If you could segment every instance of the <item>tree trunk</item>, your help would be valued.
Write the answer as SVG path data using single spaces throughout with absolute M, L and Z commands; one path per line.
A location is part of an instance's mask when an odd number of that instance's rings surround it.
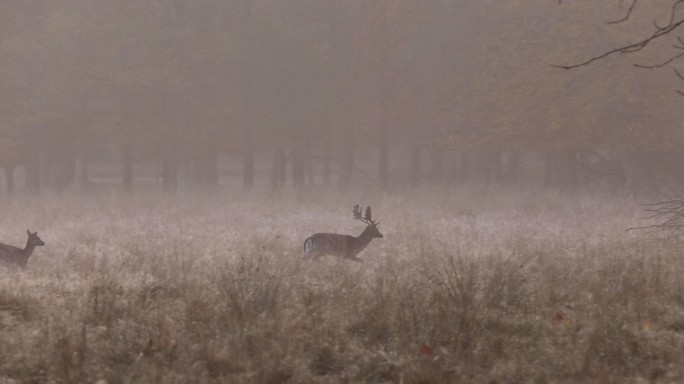
M 569 151 L 565 151 L 560 154 L 559 159 L 559 164 L 560 168 L 559 172 L 560 180 L 560 186 L 564 189 L 572 188 L 577 186 L 578 182 L 577 161 L 576 153 Z
M 303 153 L 305 168 L 305 173 L 308 185 L 313 186 L 315 183 L 315 178 L 312 157 L 311 142 L 310 135 L 307 135 L 305 140 L 306 146 Z
M 41 139 L 37 146 L 32 146 L 25 161 L 26 186 L 29 191 L 34 194 L 40 194 L 43 184 L 43 172 L 44 174 L 43 165 L 46 163 L 43 160 L 46 155 L 45 147 Z M 37 128 L 32 128 L 27 131 L 28 137 L 26 137 L 27 142 L 31 142 L 31 137 L 37 137 L 42 138 L 43 131 Z
M 248 189 L 253 187 L 254 183 L 254 140 L 253 133 L 249 125 L 245 125 L 243 132 L 244 137 L 243 146 L 244 155 L 243 162 L 243 188 Z
M 513 182 L 517 182 L 519 178 L 520 156 L 519 152 L 514 151 L 509 154 L 507 160 L 507 171 L 509 180 Z
M 340 167 L 340 176 L 339 183 L 342 188 L 348 188 L 351 184 L 351 178 L 353 170 L 354 164 L 354 129 L 355 128 L 351 127 L 349 132 L 343 136 L 343 140 L 342 157 Z
M 344 189 L 351 186 L 352 176 L 354 165 L 355 125 L 355 121 L 351 106 L 352 91 L 354 87 L 352 80 L 350 55 L 352 46 L 350 38 L 351 34 L 351 24 L 343 22 L 339 23 L 334 17 L 330 27 L 330 34 L 331 52 L 333 56 L 333 64 L 335 89 L 339 91 L 340 102 L 335 104 L 334 117 L 336 137 L 339 137 L 340 151 L 335 153 L 340 156 L 337 166 L 338 174 L 338 188 Z
M 323 184 L 328 187 L 331 183 L 331 156 L 330 129 L 327 129 L 325 135 L 323 146 L 322 171 Z
M 416 143 L 412 145 L 410 157 L 410 163 L 409 170 L 410 174 L 409 176 L 411 185 L 415 186 L 419 186 L 421 182 L 422 155 L 422 148 L 420 144 Z
M 549 188 L 556 188 L 567 189 L 577 186 L 578 182 L 577 160 L 576 153 L 572 151 L 565 151 L 561 152 L 548 152 L 545 156 L 545 186 Z
M 32 158 L 27 162 L 25 166 L 26 174 L 26 179 L 27 189 L 31 192 L 35 194 L 40 193 L 41 189 L 41 175 L 40 162 L 38 158 Z
M 125 144 L 122 150 L 123 168 L 123 188 L 125 192 L 131 192 L 133 187 L 133 168 L 132 149 L 130 144 Z
M 431 173 L 430 177 L 433 184 L 443 184 L 444 182 L 443 176 L 444 162 L 444 152 L 440 149 L 436 149 L 431 152 Z
M 388 130 L 386 121 L 382 121 L 381 123 L 379 135 L 379 149 L 378 147 L 379 155 L 379 181 L 380 185 L 383 190 L 387 190 L 389 186 L 389 153 Z
M 282 153 L 282 161 L 279 163 L 277 177 L 278 175 L 278 182 L 279 184 L 284 186 L 286 182 L 286 174 L 288 159 L 288 157 L 284 149 L 281 149 Z
M 243 189 L 251 189 L 254 184 L 255 173 L 254 156 L 254 131 L 255 127 L 254 120 L 257 111 L 254 105 L 255 96 L 253 94 L 254 84 L 251 76 L 242 76 L 238 83 L 239 88 L 243 103 L 242 124 L 243 163 L 242 182 Z M 252 27 L 254 23 L 251 18 L 252 8 L 252 2 L 244 0 L 235 4 L 235 11 L 241 16 L 236 19 L 236 29 L 243 40 L 243 45 L 242 54 L 238 62 L 241 72 L 249 74 L 252 69 L 252 54 L 254 45 L 253 32 Z
M 217 148 L 218 134 L 213 130 L 208 134 L 205 149 L 202 174 L 204 174 L 203 181 L 207 187 L 214 188 L 218 186 L 218 146 Z
M 163 171 L 159 171 L 164 168 L 163 167 L 163 161 L 160 161 L 160 159 L 155 159 L 154 162 L 155 171 L 154 176 L 155 174 L 155 180 L 157 184 L 163 184 Z
M 471 159 L 469 154 L 467 153 L 461 153 L 460 157 L 459 178 L 463 181 L 467 181 L 470 177 Z
M 171 193 L 175 193 L 178 188 L 178 145 L 175 138 L 175 135 L 172 137 L 167 136 L 167 142 L 164 149 L 164 156 L 162 174 L 162 183 L 165 191 Z
M 498 183 L 502 180 L 502 160 L 500 151 L 495 151 L 488 154 L 486 163 L 487 171 L 487 183 L 495 182 Z
M 179 158 L 178 162 L 179 166 L 179 187 L 192 187 L 191 183 L 194 183 L 191 179 L 191 159 L 189 154 L 187 148 L 179 147 Z
M 77 190 L 84 191 L 88 189 L 89 185 L 87 165 L 87 157 L 84 155 L 76 159 L 76 172 L 75 183 Z
M 295 148 L 291 151 L 292 161 L 292 177 L 293 185 L 298 188 L 303 187 L 305 180 L 305 167 L 304 150 L 301 145 L 302 144 L 296 143 Z
M 459 155 L 453 152 L 449 152 L 447 156 L 448 165 L 447 166 L 448 177 L 446 179 L 448 184 L 452 184 L 459 179 Z
M 390 26 L 388 13 L 385 13 L 383 17 L 379 19 L 377 37 L 381 43 L 379 45 L 376 53 L 379 60 L 380 72 L 379 87 L 380 95 L 380 117 L 378 134 L 379 144 L 379 182 L 382 190 L 387 190 L 389 186 L 389 135 L 390 105 L 392 80 L 389 67 L 391 51 L 392 32 Z
M 179 169 L 179 143 L 182 126 L 187 123 L 184 106 L 183 106 L 180 92 L 173 91 L 166 95 L 164 100 L 166 112 L 167 125 L 164 130 L 163 144 L 162 183 L 164 191 L 170 193 L 176 193 L 178 189 Z
M 70 154 L 65 155 L 63 173 L 62 183 L 64 188 L 73 187 L 76 181 L 77 173 L 77 161 L 76 157 Z
M 279 147 L 274 150 L 272 161 L 271 175 L 270 180 L 272 188 L 276 189 L 280 187 L 284 181 L 284 173 L 286 165 L 286 158 L 284 149 L 281 147 Z
M 13 165 L 5 165 L 4 168 L 6 182 L 7 190 L 8 195 L 12 196 L 15 192 L 14 174 L 14 170 L 16 166 L 12 164 Z
M 544 159 L 544 181 L 545 187 L 550 188 L 555 188 L 558 184 L 558 178 L 557 174 L 558 166 L 557 156 L 555 152 L 546 152 Z

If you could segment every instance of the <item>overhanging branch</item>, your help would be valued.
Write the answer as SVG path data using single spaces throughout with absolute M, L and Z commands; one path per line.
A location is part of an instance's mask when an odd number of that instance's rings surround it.
M 638 0 L 633 0 L 632 4 L 631 5 L 628 10 L 627 14 L 622 18 L 618 20 L 607 22 L 607 24 L 616 24 L 621 23 L 629 19 L 636 5 Z
M 552 67 L 564 69 L 568 70 L 586 66 L 596 61 L 618 53 L 625 54 L 636 52 L 641 50 L 653 41 L 669 34 L 684 24 L 684 18 L 663 28 L 656 30 L 652 35 L 638 42 L 613 49 L 603 53 L 603 54 L 593 57 L 577 64 L 569 65 L 551 65 Z
M 654 69 L 663 67 L 672 62 L 682 57 L 684 57 L 684 52 L 678 54 L 663 62 L 658 64 L 651 65 L 633 64 L 635 67 L 649 69 Z
M 576 64 L 568 65 L 551 65 L 552 67 L 564 69 L 568 70 L 586 66 L 594 62 L 615 54 L 627 54 L 640 51 L 650 44 L 651 42 L 669 34 L 678 29 L 684 22 L 684 18 L 677 20 L 678 9 L 680 5 L 684 4 L 684 0 L 677 0 L 671 6 L 668 23 L 664 26 L 659 26 L 655 21 L 654 24 L 656 30 L 649 36 L 637 42 L 609 50 L 603 53 Z M 637 67 L 650 69 L 663 67 L 681 57 L 684 56 L 684 52 L 671 58 L 659 64 L 651 65 L 633 64 Z M 621 23 L 627 20 L 631 17 L 639 0 L 632 0 L 626 14 L 623 18 L 613 21 L 608 22 L 607 24 L 614 24 Z M 684 49 L 684 40 L 680 37 L 676 37 L 679 44 L 673 47 L 677 49 Z M 562 0 L 559 0 L 559 5 L 562 5 Z

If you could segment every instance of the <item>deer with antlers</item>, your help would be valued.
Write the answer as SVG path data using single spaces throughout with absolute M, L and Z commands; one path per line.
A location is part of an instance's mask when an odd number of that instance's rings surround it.
M 356 256 L 367 247 L 373 238 L 382 238 L 383 236 L 377 228 L 378 223 L 372 219 L 371 210 L 370 205 L 366 209 L 365 216 L 362 216 L 362 210 L 357 204 L 353 210 L 354 219 L 361 221 L 367 225 L 366 229 L 358 236 L 345 235 L 329 233 L 317 233 L 306 239 L 304 243 L 304 260 L 310 259 L 317 260 L 323 255 L 331 255 L 363 263 L 363 260 Z

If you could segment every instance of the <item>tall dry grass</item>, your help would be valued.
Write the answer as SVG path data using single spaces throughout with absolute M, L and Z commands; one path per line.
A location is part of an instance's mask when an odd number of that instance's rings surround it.
M 684 259 L 679 242 L 659 242 L 624 230 L 635 225 L 636 205 L 632 199 L 581 195 L 562 195 L 532 190 L 487 191 L 470 188 L 461 190 L 431 190 L 421 194 L 375 195 L 312 192 L 296 195 L 246 194 L 184 195 L 172 198 L 148 194 L 129 196 L 48 196 L 5 203 L 0 216 L 0 241 L 23 245 L 26 228 L 39 231 L 47 245 L 34 254 L 26 271 L 0 269 L 0 382 L 5 383 L 105 383 L 283 383 L 396 382 L 409 383 L 684 382 Z M 359 234 L 364 228 L 350 217 L 354 203 L 372 204 L 386 238 L 374 241 L 362 254 L 365 265 L 329 258 L 313 263 L 300 260 L 303 239 L 317 231 Z

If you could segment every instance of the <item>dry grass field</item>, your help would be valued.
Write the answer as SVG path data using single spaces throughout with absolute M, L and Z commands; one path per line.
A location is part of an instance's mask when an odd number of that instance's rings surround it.
M 307 193 L 285 194 L 219 192 L 215 195 L 193 194 L 173 198 L 154 195 L 48 196 L 3 203 L 0 230 L 1 242 L 24 246 L 27 228 L 38 231 L 47 245 L 37 250 L 24 271 L 0 269 L 0 383 L 503 383 L 611 383 L 683 382 L 684 376 L 684 258 L 681 243 L 656 241 L 626 228 L 639 224 L 636 199 L 551 193 L 535 190 L 487 191 L 472 189 L 393 195 Z M 385 238 L 374 240 L 362 254 L 365 265 L 327 257 L 317 262 L 301 261 L 302 241 L 316 231 L 359 234 L 364 225 L 352 219 L 352 206 L 371 204 Z

